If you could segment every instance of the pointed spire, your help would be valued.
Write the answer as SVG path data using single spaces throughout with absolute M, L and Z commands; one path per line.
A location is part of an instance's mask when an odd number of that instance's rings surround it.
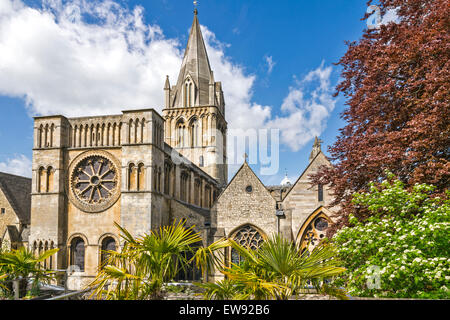
M 211 69 L 205 45 L 201 31 L 196 9 L 194 12 L 194 18 L 185 52 L 175 90 L 175 96 L 174 107 L 182 107 L 183 100 L 182 93 L 183 84 L 188 76 L 193 80 L 195 88 L 195 95 L 194 106 L 201 105 L 208 105 L 210 100 L 209 97 L 209 86 L 211 78 Z

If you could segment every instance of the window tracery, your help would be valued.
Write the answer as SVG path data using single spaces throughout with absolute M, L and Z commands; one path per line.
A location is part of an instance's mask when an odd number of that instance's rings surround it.
M 234 234 L 233 239 L 235 241 L 240 245 L 248 249 L 257 250 L 261 247 L 264 242 L 264 237 L 257 229 L 250 225 L 246 225 L 241 228 Z M 244 260 L 235 249 L 231 249 L 230 260 L 233 264 L 239 264 Z

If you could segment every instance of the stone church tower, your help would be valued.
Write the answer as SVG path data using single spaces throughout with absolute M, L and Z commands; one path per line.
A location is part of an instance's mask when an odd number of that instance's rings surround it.
M 165 95 L 165 104 L 162 113 L 165 120 L 165 142 L 218 181 L 224 187 L 227 182 L 227 170 L 226 145 L 227 123 L 225 119 L 225 102 L 221 82 L 215 82 L 213 73 L 211 69 L 204 41 L 202 35 L 196 9 L 194 19 L 190 32 L 189 38 L 176 85 L 171 86 L 167 75 L 164 89 Z

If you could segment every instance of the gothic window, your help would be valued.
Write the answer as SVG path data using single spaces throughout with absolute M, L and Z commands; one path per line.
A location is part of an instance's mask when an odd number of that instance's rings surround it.
M 101 255 L 100 260 L 101 258 L 101 262 L 100 266 L 103 267 L 109 256 L 109 253 L 106 251 L 116 251 L 116 243 L 115 239 L 109 236 L 102 240 L 101 247 Z
M 164 168 L 164 193 L 167 195 L 169 195 L 170 191 L 170 165 L 167 163 L 165 163 Z
M 206 208 L 210 208 L 211 206 L 211 188 L 210 186 L 206 186 L 205 189 L 205 203 L 204 207 Z
M 194 204 L 199 206 L 200 204 L 200 193 L 201 183 L 199 179 L 196 179 L 194 185 Z
M 306 250 L 310 252 L 316 247 L 325 236 L 328 229 L 331 223 L 329 219 L 324 213 L 320 212 L 319 214 L 313 216 L 314 218 L 309 221 L 306 221 L 307 225 L 302 235 L 300 243 L 300 249 L 303 254 Z
M 156 192 L 158 185 L 158 180 L 157 176 L 158 170 L 157 166 L 154 166 L 153 169 L 153 190 L 155 190 Z
M 324 185 L 320 184 L 318 186 L 318 200 L 319 202 L 324 200 L 323 195 L 323 186 Z
M 181 175 L 181 176 L 180 194 L 181 200 L 187 202 L 188 200 L 188 173 L 184 171 Z
M 48 259 L 45 259 L 43 262 L 44 269 L 47 269 L 48 263 Z M 48 250 L 48 243 L 49 242 L 45 241 L 44 248 L 44 252 Z
M 157 175 L 158 179 L 157 184 L 158 182 L 157 189 L 160 193 L 162 189 L 161 188 L 161 179 L 162 173 L 161 168 L 158 168 L 158 174 L 157 172 L 158 176 Z
M 177 147 L 184 147 L 186 144 L 186 128 L 185 124 L 183 120 L 180 120 L 177 125 L 177 132 L 176 130 L 177 136 Z
M 250 225 L 246 225 L 241 228 L 233 235 L 232 239 L 242 246 L 252 250 L 258 250 L 264 242 L 264 238 L 260 232 L 257 229 Z M 243 257 L 241 257 L 235 249 L 231 249 L 230 260 L 233 264 L 239 264 L 243 261 Z
M 194 103 L 194 86 L 191 80 L 191 79 L 188 78 L 185 83 L 184 87 L 183 102 L 183 106 L 186 107 L 192 107 Z
M 179 268 L 178 272 L 173 280 L 178 281 L 200 281 L 202 276 L 201 270 L 196 266 L 195 261 L 191 261 L 191 260 L 193 257 L 194 253 L 197 249 L 198 248 L 202 246 L 202 242 L 199 242 L 190 246 L 192 250 L 185 251 L 183 254 L 186 261 L 190 261 L 192 262 L 188 263 L 184 268 Z
M 199 129 L 199 123 L 196 118 L 191 122 L 190 129 L 191 143 L 191 147 L 196 147 L 200 145 L 199 138 L 200 138 Z
M 80 237 L 76 237 L 71 241 L 70 252 L 71 253 L 70 258 L 70 265 L 77 265 L 83 273 L 85 266 L 85 244 L 84 240 Z
M 202 167 L 204 166 L 204 158 L 205 157 L 201 156 L 199 158 L 199 166 Z
M 51 270 L 53 267 L 53 256 L 51 256 L 47 259 L 49 259 L 49 269 Z M 52 240 L 49 247 L 50 250 L 54 249 L 54 243 Z

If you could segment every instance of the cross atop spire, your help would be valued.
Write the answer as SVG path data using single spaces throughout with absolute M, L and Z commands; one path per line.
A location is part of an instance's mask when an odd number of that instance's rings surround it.
M 311 162 L 321 151 L 321 144 L 323 141 L 316 136 L 315 137 L 315 138 L 313 146 L 309 159 Z
M 194 15 L 197 15 L 198 13 L 197 7 L 198 3 L 198 1 L 196 0 L 193 1 L 194 7 Z

